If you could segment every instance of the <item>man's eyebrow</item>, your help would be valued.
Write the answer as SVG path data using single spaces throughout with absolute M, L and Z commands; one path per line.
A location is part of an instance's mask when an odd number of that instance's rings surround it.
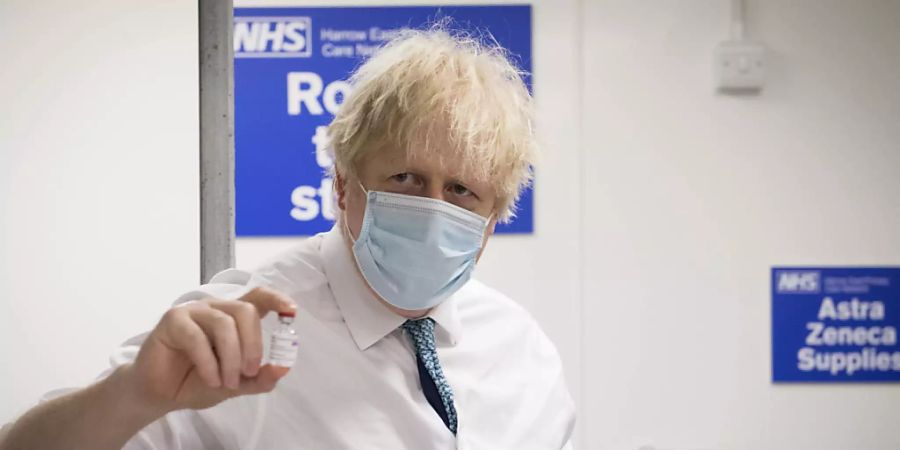
M 473 184 L 473 183 L 464 180 L 459 177 L 455 176 L 449 176 L 451 177 L 447 177 L 446 182 L 449 184 L 457 184 L 462 185 L 467 187 Z

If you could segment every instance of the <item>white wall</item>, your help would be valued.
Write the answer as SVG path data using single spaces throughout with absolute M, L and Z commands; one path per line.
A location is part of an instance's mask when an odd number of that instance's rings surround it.
M 588 448 L 634 448 L 641 439 L 667 449 L 900 449 L 900 389 L 895 385 L 771 385 L 770 380 L 770 323 L 769 268 L 775 264 L 898 264 L 900 260 L 900 150 L 900 1 L 749 0 L 749 30 L 772 49 L 771 76 L 761 97 L 738 98 L 713 95 L 710 66 L 712 46 L 727 35 L 728 1 L 713 0 L 627 1 L 586 1 L 582 15 L 585 26 L 584 140 L 585 279 L 584 406 Z
M 176 296 L 199 281 L 197 2 L 48 1 L 8 0 L 0 2 L 0 154 L 0 362 L 0 424 L 10 420 L 50 389 L 87 384 L 105 368 L 111 350 L 126 338 L 151 327 Z
M 900 449 L 900 432 L 892 423 L 900 414 L 900 390 L 893 385 L 771 386 L 768 269 L 777 264 L 899 264 L 900 156 L 900 1 L 749 0 L 750 31 L 773 50 L 768 85 L 762 96 L 734 98 L 714 95 L 709 72 L 712 46 L 727 35 L 728 0 L 568 1 L 535 3 L 534 82 L 545 155 L 538 172 L 535 236 L 494 238 L 477 275 L 519 301 L 535 314 L 560 349 L 580 412 L 580 448 L 632 449 L 649 442 L 661 449 Z M 121 339 L 151 326 L 173 298 L 198 280 L 196 2 L 0 2 L 0 50 L 7 61 L 0 73 L 0 355 L 0 422 L 9 420 L 49 388 L 86 383 L 105 366 L 107 354 Z M 284 239 L 241 239 L 237 245 L 238 267 L 251 267 L 292 242 Z

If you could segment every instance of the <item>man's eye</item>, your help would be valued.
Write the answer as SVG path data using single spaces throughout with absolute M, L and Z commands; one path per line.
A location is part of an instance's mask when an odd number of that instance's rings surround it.
M 408 173 L 402 173 L 394 175 L 391 178 L 395 181 L 401 183 L 411 180 L 412 176 Z
M 469 189 L 464 186 L 460 184 L 455 184 L 450 187 L 452 188 L 451 189 L 452 193 L 458 196 L 470 196 L 474 194 L 469 190 Z

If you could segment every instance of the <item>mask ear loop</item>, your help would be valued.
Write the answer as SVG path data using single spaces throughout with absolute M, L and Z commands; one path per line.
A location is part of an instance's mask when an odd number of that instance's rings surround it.
M 491 222 L 495 215 L 499 217 L 497 214 L 496 210 L 492 210 L 490 214 L 486 217 L 485 224 L 482 230 L 482 236 L 484 237 L 486 231 Z
M 350 229 L 349 228 L 349 224 L 347 219 L 346 210 L 343 210 L 341 222 L 342 221 L 344 225 L 344 229 L 348 237 L 355 243 L 358 237 L 354 237 Z M 365 195 L 367 204 L 368 204 L 368 197 L 369 191 L 365 189 L 363 185 L 360 180 L 357 180 L 358 185 Z
M 341 221 L 342 221 L 344 230 L 349 239 L 354 243 L 356 242 L 356 238 L 352 235 L 351 231 L 349 228 L 348 219 L 347 221 L 346 211 L 343 211 Z

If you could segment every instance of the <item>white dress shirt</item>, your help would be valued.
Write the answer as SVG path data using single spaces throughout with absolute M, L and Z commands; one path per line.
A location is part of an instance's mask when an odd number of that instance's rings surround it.
M 387 309 L 376 299 L 357 270 L 344 236 L 338 227 L 299 243 L 251 272 L 229 269 L 219 273 L 207 284 L 178 298 L 176 304 L 209 296 L 235 300 L 255 286 L 269 286 L 293 298 L 299 306 L 294 326 L 299 338 L 299 353 L 295 365 L 270 394 L 238 397 L 208 409 L 175 411 L 152 423 L 129 441 L 125 448 L 180 449 L 209 448 L 248 449 L 569 449 L 574 422 L 574 405 L 565 384 L 559 354 L 531 316 L 521 306 L 474 279 L 428 314 L 436 323 L 437 352 L 446 377 L 453 390 L 458 418 L 458 434 L 454 437 L 425 398 L 420 385 L 413 346 L 399 328 L 407 320 Z M 132 360 L 146 334 L 128 340 L 112 358 L 114 366 Z M 276 323 L 272 313 L 262 322 L 266 341 Z

